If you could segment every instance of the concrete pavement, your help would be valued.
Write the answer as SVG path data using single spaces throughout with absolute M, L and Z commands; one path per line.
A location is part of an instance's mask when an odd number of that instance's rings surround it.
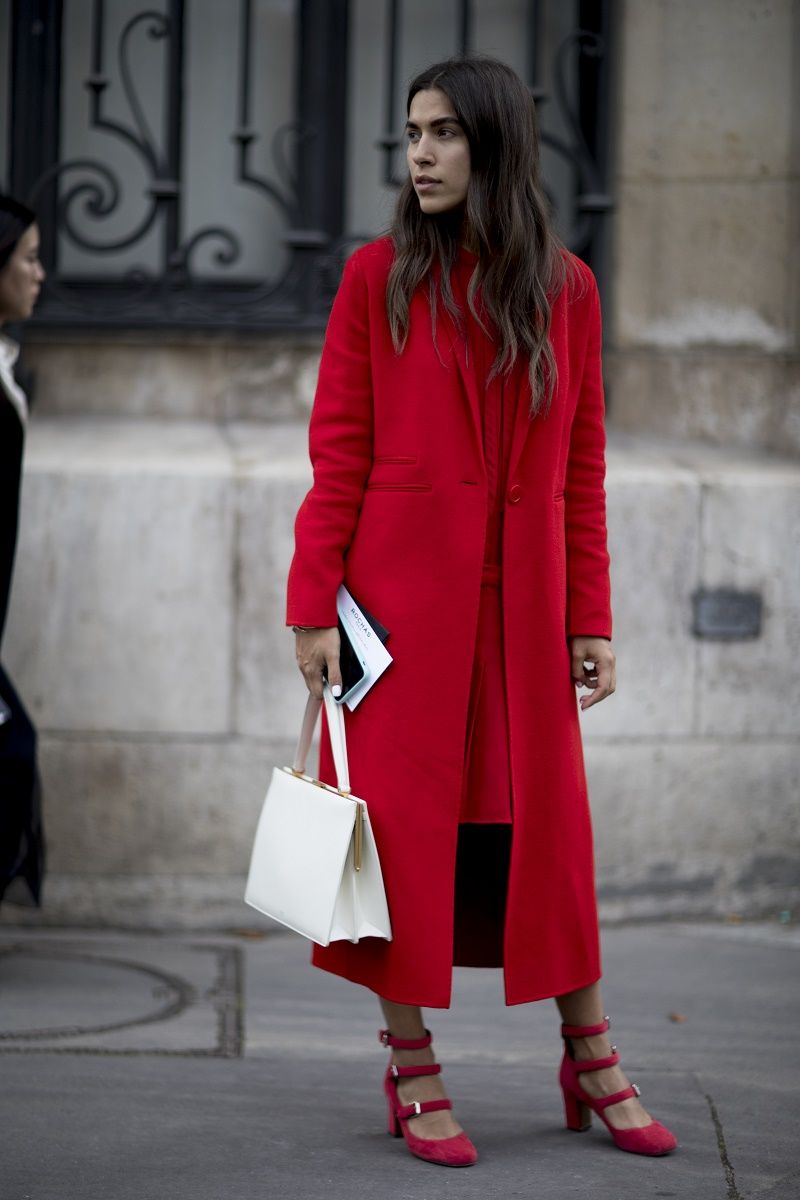
M 649 1160 L 617 1151 L 601 1125 L 580 1136 L 565 1131 L 556 1077 L 560 1048 L 553 1002 L 505 1008 L 499 971 L 456 970 L 452 1009 L 427 1011 L 458 1117 L 477 1145 L 482 1159 L 470 1170 L 454 1171 L 421 1163 L 385 1134 L 380 1080 L 387 1053 L 377 1043 L 378 1011 L 371 993 L 309 967 L 307 942 L 288 933 L 145 934 L 5 927 L 0 933 L 0 1197 L 4 1200 L 220 1200 L 327 1198 L 539 1197 L 620 1200 L 653 1196 L 683 1200 L 796 1200 L 800 1193 L 800 1156 L 794 1118 L 797 1090 L 797 987 L 800 963 L 800 928 L 790 924 L 660 924 L 607 927 L 603 935 L 606 1006 L 627 1072 L 642 1088 L 644 1102 L 679 1136 L 680 1149 L 665 1159 Z

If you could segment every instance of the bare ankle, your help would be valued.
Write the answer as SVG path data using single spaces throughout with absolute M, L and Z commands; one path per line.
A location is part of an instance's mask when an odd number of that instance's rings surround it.
M 570 1037 L 570 1041 L 575 1059 L 582 1060 L 601 1058 L 609 1056 L 612 1051 L 610 1040 L 606 1034 L 600 1034 L 587 1037 Z

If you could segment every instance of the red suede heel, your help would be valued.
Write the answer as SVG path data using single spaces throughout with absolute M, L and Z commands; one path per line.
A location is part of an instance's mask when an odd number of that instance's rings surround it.
M 582 1132 L 591 1128 L 591 1109 L 579 1100 L 572 1092 L 564 1091 L 563 1095 L 567 1129 Z
M 454 1137 L 443 1139 L 424 1139 L 417 1136 L 409 1128 L 409 1122 L 422 1113 L 448 1109 L 452 1109 L 452 1102 L 448 1099 L 400 1104 L 397 1092 L 397 1083 L 400 1078 L 439 1074 L 442 1068 L 438 1063 L 415 1066 L 399 1066 L 392 1064 L 388 1067 L 384 1080 L 384 1087 L 388 1108 L 388 1120 L 387 1131 L 392 1137 L 404 1137 L 410 1152 L 421 1159 L 440 1165 L 455 1167 L 474 1165 L 478 1157 L 475 1146 L 463 1131 Z M 395 1039 L 388 1030 L 380 1030 L 378 1036 L 383 1045 L 403 1049 L 420 1049 L 431 1045 L 431 1036 L 428 1030 L 422 1039 Z
M 592 1026 L 570 1026 L 562 1023 L 561 1031 L 565 1046 L 559 1077 L 563 1095 L 567 1128 L 576 1131 L 584 1131 L 590 1128 L 592 1111 L 596 1113 L 606 1125 L 617 1147 L 628 1152 L 652 1156 L 667 1154 L 677 1146 L 677 1138 L 664 1126 L 656 1120 L 641 1128 L 618 1129 L 611 1125 L 605 1115 L 605 1109 L 628 1098 L 641 1094 L 636 1084 L 605 1097 L 593 1098 L 581 1086 L 579 1076 L 585 1072 L 610 1067 L 619 1062 L 619 1055 L 613 1045 L 611 1056 L 593 1060 L 575 1060 L 569 1038 L 594 1036 L 609 1030 L 609 1018 L 605 1017 L 602 1023 Z
M 403 1136 L 399 1119 L 396 1114 L 391 1096 L 387 1094 L 388 1110 L 388 1130 L 389 1135 L 398 1138 Z

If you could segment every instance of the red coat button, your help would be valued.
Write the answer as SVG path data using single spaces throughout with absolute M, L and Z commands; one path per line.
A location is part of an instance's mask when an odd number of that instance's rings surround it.
M 522 496 L 522 490 L 519 484 L 513 484 L 509 490 L 508 495 L 508 499 L 510 503 L 518 503 Z

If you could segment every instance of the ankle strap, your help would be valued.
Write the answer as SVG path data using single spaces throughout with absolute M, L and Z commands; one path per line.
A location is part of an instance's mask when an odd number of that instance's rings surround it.
M 452 1102 L 448 1099 L 435 1100 L 419 1102 L 413 1102 L 407 1105 L 399 1106 L 396 1110 L 397 1117 L 401 1120 L 407 1120 L 415 1116 L 430 1112 L 452 1109 Z
M 613 1047 L 612 1052 L 609 1056 L 592 1060 L 572 1060 L 576 1072 L 580 1073 L 607 1068 L 618 1064 L 620 1057 Z
M 424 1037 L 416 1039 L 403 1039 L 392 1036 L 388 1029 L 379 1030 L 378 1035 L 378 1039 L 382 1045 L 402 1049 L 412 1050 L 426 1048 L 431 1044 L 432 1038 L 430 1031 L 426 1028 Z
M 598 1035 L 607 1031 L 610 1027 L 610 1018 L 606 1015 L 601 1023 L 595 1025 L 585 1026 L 576 1026 L 564 1024 L 561 1025 L 561 1033 L 562 1037 L 588 1037 Z
M 603 1097 L 592 1100 L 597 1111 L 601 1112 L 606 1108 L 630 1098 L 637 1097 L 642 1094 L 637 1084 L 631 1084 L 630 1086 L 616 1093 Z
M 440 1063 L 412 1066 L 399 1066 L 395 1064 L 391 1064 L 389 1068 L 389 1074 L 394 1078 L 398 1078 L 424 1076 L 439 1074 L 442 1069 Z

